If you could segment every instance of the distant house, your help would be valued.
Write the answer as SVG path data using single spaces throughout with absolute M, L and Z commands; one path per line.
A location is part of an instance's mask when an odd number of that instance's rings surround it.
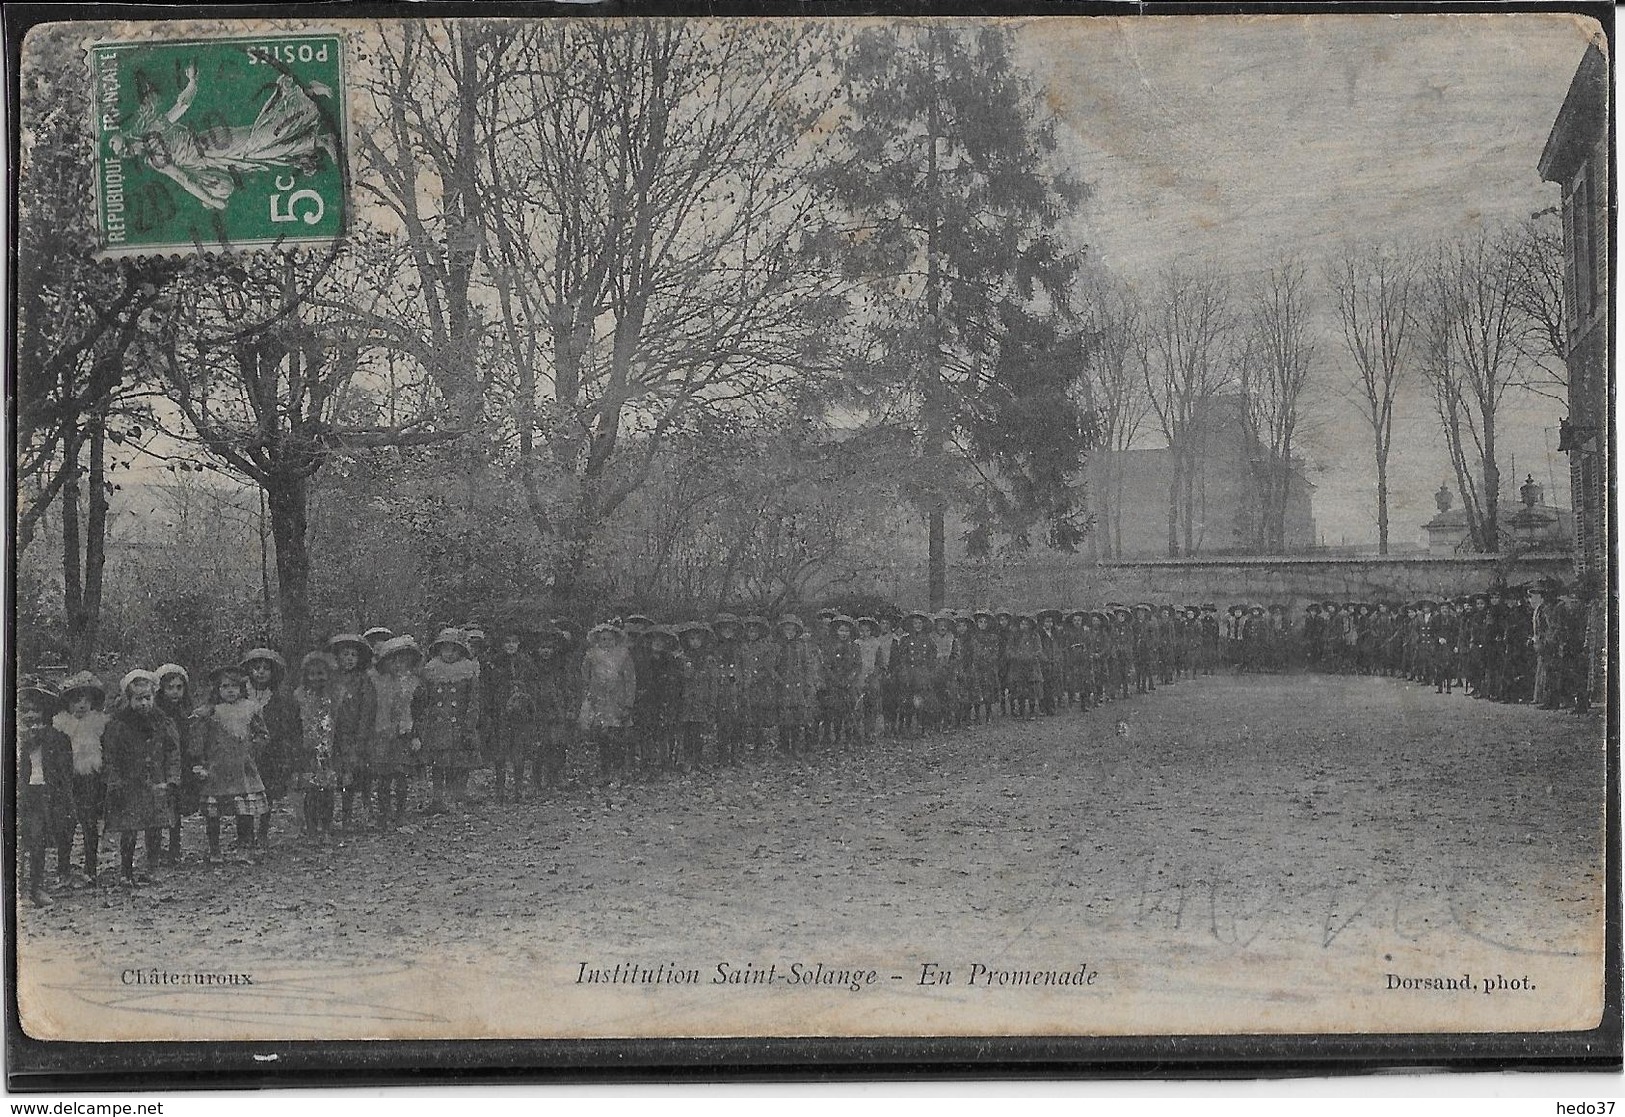
M 1191 523 L 1191 554 L 1210 555 L 1257 553 L 1260 510 L 1258 475 L 1266 453 L 1244 421 L 1241 397 L 1227 394 L 1215 400 L 1195 437 L 1199 449 L 1194 478 Z M 1168 516 L 1173 465 L 1171 451 L 1167 447 L 1121 451 L 1095 451 L 1097 466 L 1091 483 L 1098 489 L 1110 485 L 1115 490 L 1104 494 L 1108 504 L 1115 500 L 1118 509 L 1109 513 L 1115 540 L 1120 540 L 1119 558 L 1130 559 L 1168 556 Z M 1317 538 L 1312 504 L 1315 487 L 1295 465 L 1288 480 L 1283 547 L 1289 553 L 1313 549 Z M 1183 550 L 1183 519 L 1179 538 Z
M 1569 454 L 1576 572 L 1581 575 L 1605 575 L 1609 547 L 1608 496 L 1609 341 L 1612 334 L 1609 289 L 1609 245 L 1611 194 L 1609 175 L 1609 63 L 1595 40 L 1586 50 L 1555 121 L 1537 166 L 1543 180 L 1561 185 L 1565 264 L 1565 309 L 1567 320 L 1568 415 L 1560 424 L 1559 450 Z

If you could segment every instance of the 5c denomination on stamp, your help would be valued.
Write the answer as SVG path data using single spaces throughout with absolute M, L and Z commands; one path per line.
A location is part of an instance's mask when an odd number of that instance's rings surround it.
M 346 179 L 342 143 L 346 129 L 342 38 L 336 34 L 294 34 L 182 41 L 102 42 L 90 47 L 98 230 L 102 252 L 111 256 L 245 248 L 277 248 L 330 243 L 343 232 L 346 218 Z

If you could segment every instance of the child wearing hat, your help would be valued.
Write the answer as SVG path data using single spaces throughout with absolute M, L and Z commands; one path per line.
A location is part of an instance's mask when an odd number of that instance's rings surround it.
M 105 689 L 100 679 L 88 671 L 80 671 L 65 679 L 60 693 L 61 707 L 51 719 L 51 725 L 69 740 L 71 765 L 67 795 L 60 799 L 65 809 L 58 813 L 57 850 L 57 876 L 64 880 L 74 880 L 69 868 L 74 831 L 83 833 L 82 871 L 76 882 L 91 885 L 97 878 L 101 829 L 105 806 L 105 781 L 103 739 L 108 719 L 102 708 L 105 703 Z
M 746 686 L 748 718 L 746 733 L 751 745 L 752 754 L 758 759 L 762 757 L 766 732 L 777 724 L 777 648 L 769 636 L 771 627 L 765 617 L 751 615 L 743 618 L 744 643 L 742 653 L 748 666 Z
M 535 707 L 535 746 L 532 763 L 532 781 L 535 788 L 557 789 L 563 785 L 575 714 L 573 685 L 565 664 L 571 637 L 563 630 L 553 626 L 541 635 L 535 646 L 535 681 L 533 691 Z
M 287 664 L 283 657 L 271 648 L 253 648 L 243 656 L 240 664 L 247 677 L 247 699 L 261 714 L 267 730 L 262 753 L 255 758 L 271 810 L 257 818 L 256 848 L 269 848 L 271 813 L 290 789 L 292 778 L 292 758 L 301 736 L 298 713 L 289 688 L 285 686 Z
M 793 614 L 784 614 L 776 622 L 777 650 L 775 676 L 778 687 L 777 718 L 780 750 L 790 756 L 809 754 L 815 746 L 814 731 L 818 709 L 818 692 L 822 683 L 822 666 L 813 640 L 798 617 Z
M 831 619 L 823 664 L 824 683 L 822 702 L 824 715 L 829 724 L 829 737 L 833 747 L 845 750 L 853 747 L 858 733 L 857 722 L 862 690 L 863 656 L 857 642 L 856 622 L 849 616 L 838 614 Z
M 174 793 L 180 782 L 180 752 L 178 736 L 171 722 L 155 708 L 158 680 L 151 672 L 139 669 L 127 673 L 120 685 L 125 704 L 110 716 L 103 738 L 103 753 L 107 792 L 105 823 L 107 831 L 120 833 L 121 878 L 127 886 L 150 881 L 152 870 L 158 862 L 162 833 L 175 822 Z M 133 870 L 137 833 L 144 837 L 147 871 L 138 877 Z
M 929 630 L 931 620 L 924 612 L 913 611 L 904 618 L 905 633 L 897 643 L 891 660 L 898 688 L 898 720 L 897 731 L 902 734 L 912 727 L 921 737 L 934 718 L 935 684 L 937 644 Z
M 375 815 L 379 829 L 389 829 L 392 817 L 397 824 L 404 818 L 410 774 L 423 750 L 416 728 L 427 698 L 419 672 L 423 657 L 413 636 L 404 635 L 386 640 L 379 646 L 375 680 L 375 714 L 366 761 L 376 799 Z
M 211 705 L 202 710 L 192 732 L 195 755 L 194 774 L 198 780 L 200 808 L 205 820 L 209 863 L 221 864 L 220 836 L 222 819 L 235 819 L 236 834 L 234 849 L 245 854 L 256 847 L 256 820 L 269 814 L 270 806 L 255 758 L 265 753 L 265 740 L 268 735 L 263 716 L 247 696 L 248 680 L 241 666 L 227 664 L 210 671 Z
M 364 806 L 369 802 L 370 772 L 368 767 L 369 741 L 375 723 L 377 697 L 374 674 L 370 669 L 374 656 L 372 647 L 364 637 L 344 632 L 328 640 L 327 648 L 336 666 L 328 687 L 332 700 L 334 765 L 338 781 L 342 827 L 347 832 L 351 831 L 353 803 L 358 794 Z
M 501 635 L 481 669 L 481 691 L 485 707 L 482 714 L 488 760 L 493 764 L 496 802 L 505 802 L 507 777 L 511 769 L 514 799 L 524 799 L 524 784 L 527 765 L 535 766 L 536 738 L 539 718 L 538 695 L 539 671 L 537 661 L 524 650 L 521 634 L 516 630 Z M 541 645 L 552 649 L 552 641 L 544 639 Z M 533 781 L 540 784 L 540 772 L 533 774 Z
M 46 848 L 52 841 L 72 777 L 72 747 L 65 735 L 50 724 L 60 702 L 56 694 L 40 680 L 27 677 L 19 679 L 18 698 L 17 772 L 19 844 L 25 856 L 29 900 L 36 906 L 48 906 L 53 902 L 44 885 Z
M 645 772 L 670 769 L 674 764 L 679 726 L 682 680 L 682 668 L 676 635 L 671 627 L 663 624 L 648 627 L 643 636 L 643 659 L 635 662 L 639 673 L 637 707 L 634 712 L 634 724 L 641 750 L 641 763 Z
M 155 705 L 170 721 L 177 733 L 181 757 L 181 780 L 176 795 L 176 820 L 170 831 L 168 846 L 163 855 L 164 862 L 169 865 L 177 864 L 181 857 L 182 822 L 185 818 L 198 812 L 199 805 L 197 780 L 193 772 L 196 759 L 192 741 L 192 725 L 196 705 L 192 699 L 188 672 L 178 664 L 166 663 L 153 672 L 160 682 Z
M 891 639 L 881 633 L 880 621 L 876 617 L 864 616 L 857 619 L 858 638 L 855 642 L 859 657 L 856 738 L 865 747 L 874 745 L 881 712 L 881 690 L 887 670 Z
M 716 730 L 718 760 L 725 765 L 738 765 L 748 719 L 749 697 L 749 665 L 743 647 L 740 619 L 732 613 L 724 612 L 714 616 L 711 627 L 714 637 L 708 650 L 711 668 L 713 711 Z
M 292 695 L 299 714 L 300 738 L 291 763 L 293 773 L 292 786 L 302 793 L 301 832 L 306 839 L 321 843 L 328 839 L 333 826 L 338 783 L 335 704 L 331 684 L 337 669 L 336 661 L 325 651 L 310 651 L 301 659 L 299 684 Z
M 461 806 L 469 800 L 467 785 L 470 771 L 479 764 L 479 728 L 480 700 L 478 663 L 459 629 L 442 628 L 428 648 L 428 658 L 422 669 L 425 696 L 418 732 L 431 773 L 431 797 L 429 813 L 444 813 L 449 803 Z
M 716 718 L 716 663 L 711 651 L 713 636 L 712 626 L 695 620 L 677 627 L 680 646 L 676 656 L 680 669 L 680 703 L 678 717 L 684 762 L 690 770 L 700 767 L 703 757 L 705 738 L 715 732 Z
M 624 773 L 626 768 L 625 737 L 637 691 L 635 667 L 622 630 L 604 622 L 588 632 L 588 646 L 582 662 L 582 700 L 578 716 L 579 727 L 586 739 L 597 747 L 601 775 L 608 779 Z
M 990 722 L 993 709 L 1001 703 L 1000 662 L 1003 641 L 995 627 L 993 614 L 985 610 L 975 610 L 972 615 L 972 626 L 969 637 L 971 678 L 969 694 L 971 721 L 984 724 Z
M 1043 682 L 1043 643 L 1034 616 L 1022 613 L 1016 620 L 1015 630 L 1006 647 L 1007 675 L 1011 716 L 1027 720 L 1037 717 Z

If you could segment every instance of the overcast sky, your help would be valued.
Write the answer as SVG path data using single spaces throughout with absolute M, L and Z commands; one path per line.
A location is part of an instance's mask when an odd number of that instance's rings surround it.
M 1100 261 L 1118 275 L 1148 284 L 1169 259 L 1211 257 L 1242 279 L 1290 251 L 1312 266 L 1349 237 L 1426 242 L 1483 218 L 1516 220 L 1559 201 L 1558 187 L 1541 182 L 1535 165 L 1595 23 L 1557 14 L 1413 15 L 1103 18 L 1021 25 L 1022 48 L 1067 126 L 1081 175 L 1094 186 L 1088 233 Z M 1316 518 L 1327 543 L 1375 539 L 1374 471 L 1368 440 L 1339 383 L 1347 373 L 1346 352 L 1333 318 L 1327 318 L 1309 410 L 1314 425 L 1304 449 L 1315 465 Z M 1429 403 L 1417 397 L 1396 418 L 1390 529 L 1396 542 L 1415 539 L 1434 510 L 1432 494 L 1450 471 Z M 1558 404 L 1525 397 L 1504 420 L 1502 472 L 1555 479 L 1557 502 L 1567 505 L 1566 458 L 1555 453 Z

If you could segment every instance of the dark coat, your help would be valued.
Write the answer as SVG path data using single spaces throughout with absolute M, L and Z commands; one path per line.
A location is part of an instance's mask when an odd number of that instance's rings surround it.
M 180 747 L 178 735 L 171 721 L 158 711 L 140 712 L 127 708 L 112 714 L 103 737 L 104 774 L 106 779 L 106 830 L 122 832 L 170 827 L 178 820 L 173 796 L 180 782 Z

